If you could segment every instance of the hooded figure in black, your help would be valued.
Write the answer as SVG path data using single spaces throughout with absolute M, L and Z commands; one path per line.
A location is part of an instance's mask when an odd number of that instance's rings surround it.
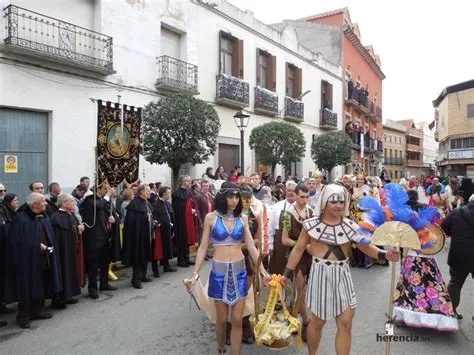
M 65 309 L 67 304 L 78 303 L 73 297 L 81 294 L 78 265 L 78 260 L 79 224 L 74 214 L 74 198 L 68 194 L 60 194 L 57 199 L 59 208 L 50 219 L 55 236 L 55 240 L 57 247 L 57 254 L 59 255 L 61 268 L 63 290 L 53 299 L 52 306 L 58 309 Z
M 7 304 L 18 300 L 18 311 L 17 321 L 21 328 L 30 328 L 30 320 L 52 318 L 51 314 L 43 312 L 44 300 L 61 291 L 62 287 L 58 252 L 49 218 L 45 215 L 46 203 L 44 195 L 37 193 L 31 193 L 27 199 L 27 206 L 24 211 L 14 218 L 10 226 L 7 238 L 8 248 L 10 277 L 14 299 L 6 299 Z
M 140 185 L 137 191 L 137 195 L 133 201 L 127 206 L 123 232 L 123 241 L 124 257 L 127 264 L 133 266 L 132 286 L 138 289 L 142 288 L 142 282 L 149 282 L 152 280 L 146 277 L 147 267 L 148 263 L 151 259 L 151 243 L 154 224 L 153 219 L 153 207 L 148 201 L 150 190 L 147 185 Z

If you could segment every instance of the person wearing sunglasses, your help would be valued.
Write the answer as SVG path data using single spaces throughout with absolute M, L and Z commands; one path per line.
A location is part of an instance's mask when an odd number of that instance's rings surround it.
M 311 218 L 304 221 L 302 231 L 295 246 L 291 252 L 283 275 L 282 282 L 284 286 L 294 275 L 295 269 L 305 251 L 309 249 L 313 257 L 308 283 L 306 297 L 306 305 L 313 314 L 307 330 L 307 342 L 310 355 L 315 355 L 321 338 L 323 327 L 328 320 L 335 318 L 337 327 L 336 344 L 336 353 L 341 354 L 350 354 L 352 321 L 357 303 L 349 265 L 348 258 L 352 242 L 357 243 L 357 247 L 364 253 L 374 258 L 395 261 L 399 260 L 399 252 L 394 250 L 385 251 L 367 243 L 368 241 L 359 236 L 356 223 L 345 217 L 344 213 L 347 202 L 344 187 L 335 184 L 331 184 L 324 187 L 321 193 L 320 204 L 320 215 Z M 311 248 L 306 248 L 309 243 Z
M 205 218 L 201 243 L 197 252 L 195 268 L 192 277 L 193 282 L 187 285 L 188 290 L 191 294 L 194 282 L 198 280 L 200 271 L 205 258 L 209 243 L 213 244 L 215 250 L 209 278 L 208 297 L 214 300 L 217 315 L 216 330 L 218 345 L 218 354 L 226 354 L 226 325 L 230 311 L 232 324 L 231 337 L 231 354 L 240 354 L 242 339 L 242 323 L 245 301 L 248 291 L 248 282 L 245 261 L 241 246 L 245 243 L 254 264 L 259 260 L 259 254 L 250 231 L 248 217 L 242 214 L 243 204 L 238 186 L 231 182 L 224 182 L 215 198 L 215 212 L 207 214 Z M 261 264 L 260 271 L 264 278 L 267 283 L 270 278 Z

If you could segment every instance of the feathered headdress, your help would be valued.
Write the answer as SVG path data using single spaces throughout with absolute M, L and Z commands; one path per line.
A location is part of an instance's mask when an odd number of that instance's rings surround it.
M 385 206 L 381 206 L 377 200 L 372 197 L 363 197 L 359 202 L 359 207 L 364 211 L 362 219 L 359 223 L 359 231 L 365 238 L 369 238 L 375 232 L 376 228 L 389 221 L 397 221 L 405 223 L 409 225 L 416 231 L 421 243 L 421 249 L 431 248 L 434 244 L 434 239 L 427 226 L 434 223 L 439 215 L 437 209 L 433 207 L 429 207 L 422 209 L 417 213 L 406 204 L 409 198 L 405 190 L 397 184 L 390 183 L 384 186 L 384 191 L 386 198 L 386 202 Z

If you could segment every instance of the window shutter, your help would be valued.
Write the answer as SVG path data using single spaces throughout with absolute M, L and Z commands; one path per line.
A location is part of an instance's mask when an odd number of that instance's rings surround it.
M 295 86 L 295 97 L 299 97 L 302 93 L 302 69 L 300 68 L 295 68 L 295 82 L 294 80 Z
M 267 73 L 268 81 L 268 89 L 273 91 L 276 92 L 276 56 L 269 56 L 268 75 Z
M 259 86 L 261 85 L 260 71 L 259 63 L 260 55 L 260 49 L 257 48 L 256 51 L 256 85 Z
M 221 40 L 223 36 L 224 33 L 221 29 L 219 32 L 219 39 L 218 52 L 219 70 L 219 74 L 221 74 L 223 70 L 222 66 L 221 55 L 221 49 L 222 51 L 221 44 Z
M 237 46 L 237 53 L 236 57 L 237 67 L 237 74 L 236 72 L 237 77 L 241 78 L 242 80 L 244 77 L 244 41 L 242 40 L 236 40 Z
M 288 96 L 288 92 L 289 92 L 288 88 L 289 82 L 288 77 L 289 79 L 289 63 L 286 63 L 285 68 L 285 80 L 286 96 Z

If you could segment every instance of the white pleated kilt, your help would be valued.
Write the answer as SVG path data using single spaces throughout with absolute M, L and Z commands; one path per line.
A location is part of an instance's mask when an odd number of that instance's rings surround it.
M 319 258 L 313 258 L 313 262 L 308 280 L 308 285 L 306 295 L 306 305 L 314 315 L 323 320 L 329 320 L 334 318 L 341 314 L 348 308 L 355 309 L 357 305 L 354 286 L 352 280 L 350 268 L 347 259 L 343 261 L 336 261 Z

